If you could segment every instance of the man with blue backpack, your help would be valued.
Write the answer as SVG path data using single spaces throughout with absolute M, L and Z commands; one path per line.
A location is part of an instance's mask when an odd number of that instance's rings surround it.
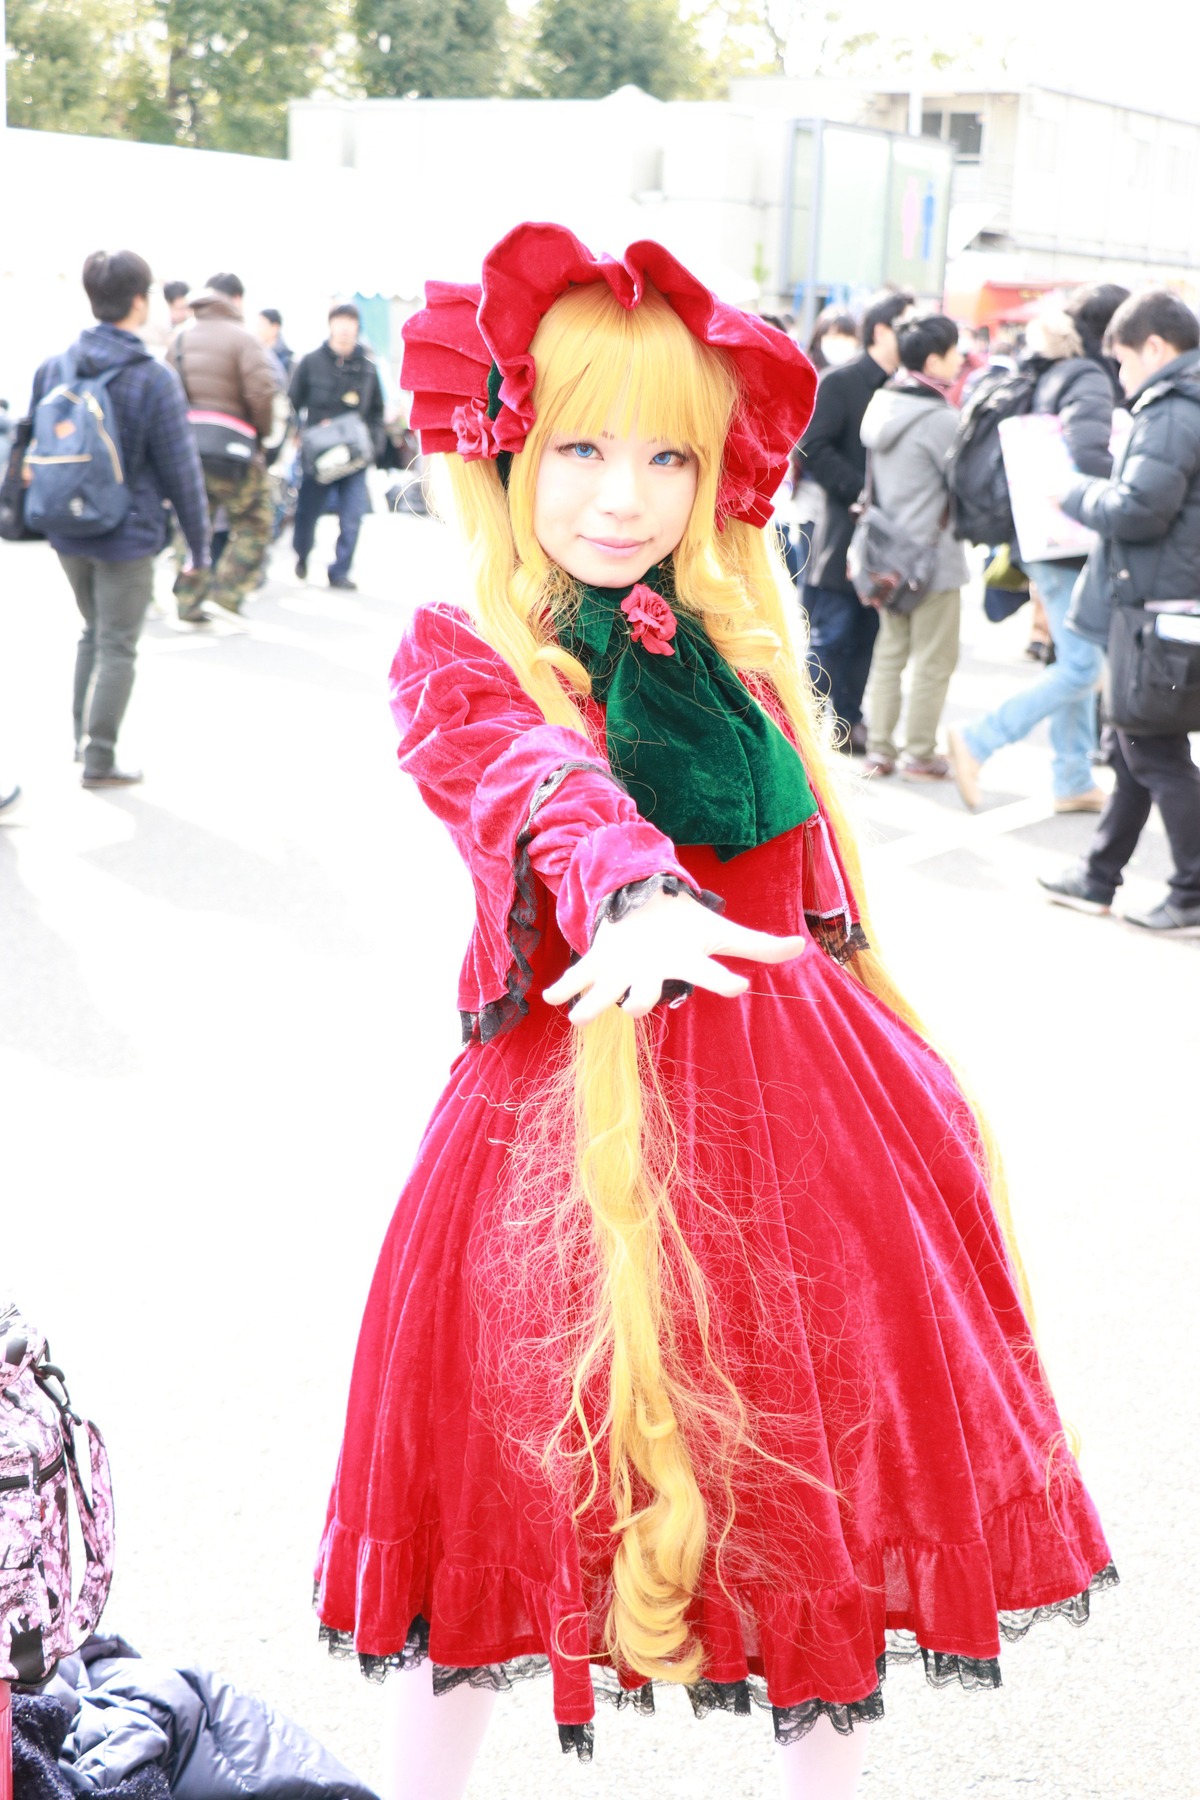
M 167 541 L 169 503 L 188 545 L 190 564 L 201 569 L 209 562 L 209 520 L 202 469 L 180 381 L 172 369 L 157 361 L 136 333 L 148 317 L 151 270 L 142 257 L 126 250 L 91 254 L 84 265 L 83 282 L 97 324 L 83 332 L 69 351 L 45 361 L 35 376 L 31 406 L 32 432 L 26 458 L 26 522 L 49 539 L 69 580 L 84 623 L 76 658 L 73 706 L 76 758 L 83 763 L 82 782 L 88 789 L 139 782 L 140 772 L 117 766 L 115 745 L 133 686 L 138 637 L 152 596 L 154 563 Z

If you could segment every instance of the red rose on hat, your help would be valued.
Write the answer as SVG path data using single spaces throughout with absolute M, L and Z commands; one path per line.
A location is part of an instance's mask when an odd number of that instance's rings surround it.
M 492 458 L 496 453 L 491 420 L 487 417 L 486 406 L 478 399 L 474 399 L 455 408 L 450 421 L 455 432 L 458 454 L 465 460 Z

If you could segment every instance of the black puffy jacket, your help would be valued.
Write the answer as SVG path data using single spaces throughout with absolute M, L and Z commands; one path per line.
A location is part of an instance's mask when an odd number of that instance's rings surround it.
M 1108 477 L 1112 468 L 1110 445 L 1114 407 L 1117 398 L 1105 365 L 1085 356 L 1071 356 L 1049 363 L 1037 381 L 1032 407 L 1034 413 L 1054 414 L 1060 418 L 1063 437 L 1074 464 L 1082 475 Z
M 1067 624 L 1093 643 L 1107 646 L 1113 604 L 1139 605 L 1151 600 L 1200 598 L 1200 349 L 1175 357 L 1131 397 L 1132 430 L 1127 444 L 1110 480 L 1080 479 L 1060 502 L 1065 513 L 1101 534 L 1073 596 Z
M 376 1796 L 311 1735 L 264 1703 L 205 1670 L 172 1667 L 138 1658 L 121 1639 L 91 1639 L 80 1654 L 64 1659 L 41 1695 L 63 1706 L 70 1734 L 57 1755 L 65 1783 L 78 1794 L 109 1790 L 143 1770 L 160 1770 L 174 1800 L 376 1800 Z

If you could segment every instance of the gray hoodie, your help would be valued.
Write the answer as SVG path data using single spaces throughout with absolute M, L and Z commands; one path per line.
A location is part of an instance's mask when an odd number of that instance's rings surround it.
M 953 538 L 947 508 L 946 456 L 956 432 L 957 410 L 935 389 L 905 373 L 873 394 L 862 423 L 861 439 L 870 454 L 876 503 L 889 519 L 912 538 L 926 543 L 938 540 L 938 554 L 930 591 L 939 592 L 964 586 L 969 574 L 964 547 Z M 944 512 L 948 521 L 938 531 Z

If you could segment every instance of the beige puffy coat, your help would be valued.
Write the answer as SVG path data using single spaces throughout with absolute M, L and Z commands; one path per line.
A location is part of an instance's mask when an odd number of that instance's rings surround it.
M 263 346 L 243 324 L 240 303 L 222 293 L 207 289 L 199 291 L 191 301 L 195 322 L 182 328 L 173 338 L 167 360 L 181 377 L 190 408 L 226 413 L 252 424 L 262 439 L 271 432 L 275 396 L 282 388 L 277 371 Z

